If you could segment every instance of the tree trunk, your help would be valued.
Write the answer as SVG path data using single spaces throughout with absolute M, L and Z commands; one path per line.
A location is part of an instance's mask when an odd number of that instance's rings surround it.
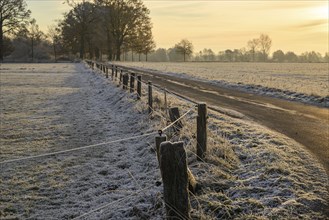
M 84 57 L 84 49 L 85 51 L 84 46 L 84 38 L 83 34 L 81 34 L 80 45 L 80 57 L 79 55 L 80 59 L 83 59 Z
M 33 36 L 31 40 L 32 40 L 31 44 L 32 42 L 31 46 L 32 52 L 31 50 L 32 62 L 34 62 L 34 39 Z
M 2 22 L 0 25 L 0 62 L 2 62 L 4 57 L 4 48 L 3 39 L 3 35 Z
M 113 58 L 113 52 L 111 43 L 110 38 L 110 34 L 108 30 L 107 31 L 107 44 L 108 54 L 108 58 L 111 62 Z
M 121 50 L 120 47 L 117 47 L 116 52 L 116 61 L 120 61 L 121 54 Z
M 54 56 L 55 62 L 57 62 L 57 58 L 56 47 L 55 43 L 53 43 Z

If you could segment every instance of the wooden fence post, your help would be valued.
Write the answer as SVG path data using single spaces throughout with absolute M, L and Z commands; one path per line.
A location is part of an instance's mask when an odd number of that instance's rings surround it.
M 157 136 L 156 135 L 155 140 L 156 154 L 158 161 L 160 167 L 160 147 L 161 143 L 165 142 L 166 140 L 167 142 L 167 137 L 168 136 L 164 135 L 159 136 L 161 135 Z
M 152 82 L 150 81 L 148 81 L 148 110 L 149 114 L 151 114 L 153 110 L 153 102 L 152 87 Z
M 207 105 L 204 103 L 201 103 L 199 104 L 198 105 L 197 127 L 197 159 L 200 161 L 204 160 L 205 158 L 206 153 L 207 149 Z
M 143 76 L 139 75 L 137 77 L 137 99 L 140 100 L 142 95 L 142 83 L 141 85 L 142 81 L 141 83 L 142 79 L 142 77 Z
M 123 73 L 122 68 L 119 74 L 119 84 L 120 86 L 122 82 L 123 84 Z
M 131 73 L 130 78 L 130 92 L 133 93 L 134 91 L 135 73 Z
M 169 115 L 171 122 L 173 122 L 180 118 L 180 115 L 178 107 L 174 107 L 169 109 Z M 178 120 L 177 123 L 176 121 L 173 127 L 175 132 L 179 132 L 183 126 L 182 122 L 180 121 L 182 120 Z
M 174 143 L 168 142 L 163 142 L 160 146 L 160 166 L 163 183 L 164 191 L 164 198 L 166 210 L 166 219 L 172 220 L 181 219 L 190 219 L 190 205 L 188 193 L 188 173 L 186 157 L 186 153 L 184 149 L 183 142 Z
M 109 77 L 108 67 L 106 65 L 106 78 L 110 78 Z
M 111 68 L 111 72 L 112 82 L 114 79 L 114 65 L 112 63 Z
M 167 96 L 167 91 L 165 87 L 164 92 L 164 99 L 165 111 L 166 115 L 168 115 L 168 111 Z
M 118 67 L 116 65 L 115 67 L 115 78 L 117 78 L 118 71 Z
M 123 85 L 123 89 L 125 89 L 125 91 L 128 87 L 128 77 L 129 77 L 127 73 L 123 74 L 121 74 L 122 76 Z

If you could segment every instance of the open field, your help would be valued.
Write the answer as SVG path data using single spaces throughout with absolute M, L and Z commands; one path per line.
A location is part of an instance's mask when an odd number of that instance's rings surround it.
M 0 218 L 27 219 L 73 219 L 104 205 L 109 206 L 89 214 L 85 219 L 163 219 L 164 207 L 162 197 L 162 186 L 155 183 L 161 180 L 154 150 L 154 136 L 142 137 L 138 139 L 47 157 L 10 163 L 1 163 L 7 160 L 100 143 L 147 133 L 166 126 L 167 115 L 163 111 L 163 94 L 155 89 L 155 112 L 149 118 L 144 98 L 141 102 L 136 102 L 136 95 L 125 92 L 99 74 L 87 68 L 82 64 L 5 64 L 0 66 L 1 71 L 0 124 Z M 195 157 L 195 120 L 196 112 L 192 111 L 183 121 L 184 127 L 180 134 L 175 136 L 170 130 L 167 134 L 171 141 L 185 141 L 189 166 L 202 187 L 198 194 L 191 196 L 192 216 L 208 219 L 291 219 L 295 218 L 310 219 L 326 219 L 324 209 L 328 204 L 328 177 L 323 168 L 304 148 L 294 141 L 242 117 L 233 117 L 209 111 L 209 154 L 206 159 L 206 163 L 198 162 Z M 179 106 L 182 113 L 191 108 L 190 104 L 168 95 L 168 106 Z
M 120 64 L 147 69 L 157 70 L 166 74 L 176 74 L 182 77 L 193 77 L 205 80 L 209 80 L 214 83 L 216 83 L 220 86 L 227 86 L 267 95 L 279 97 L 324 105 L 329 105 L 328 101 L 329 93 L 329 74 L 329 63 L 229 63 L 207 62 L 186 62 L 174 63 L 166 62 L 162 63 L 150 62 L 125 62 Z M 326 100 L 322 98 L 327 97 Z

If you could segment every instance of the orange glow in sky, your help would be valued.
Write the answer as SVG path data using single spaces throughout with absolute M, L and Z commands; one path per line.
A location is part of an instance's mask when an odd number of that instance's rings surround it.
M 157 47 L 168 48 L 173 46 L 183 38 L 188 38 L 194 45 L 196 53 L 204 48 L 211 48 L 215 52 L 230 49 L 239 49 L 246 47 L 247 41 L 254 38 L 258 38 L 261 33 L 267 34 L 272 38 L 273 44 L 271 52 L 281 48 L 284 52 L 293 51 L 299 54 L 306 51 L 310 51 L 314 50 L 323 54 L 328 51 L 328 0 L 317 1 L 313 0 L 307 1 L 273 1 L 269 0 L 257 1 L 228 1 L 216 0 L 218 1 L 184 0 L 169 0 L 165 1 L 157 0 L 145 0 L 144 2 L 151 12 L 151 17 L 153 24 L 153 32 Z M 66 12 L 70 9 L 67 4 L 63 4 L 64 0 L 27 0 L 28 6 L 41 29 L 46 32 L 48 26 L 55 23 L 54 20 L 62 18 L 62 13 Z

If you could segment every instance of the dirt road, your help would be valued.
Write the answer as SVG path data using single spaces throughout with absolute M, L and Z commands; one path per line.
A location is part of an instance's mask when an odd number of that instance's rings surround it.
M 266 126 L 271 129 L 279 132 L 295 140 L 304 146 L 317 157 L 324 167 L 329 177 L 329 109 L 312 106 L 280 99 L 263 96 L 215 86 L 208 83 L 198 81 L 191 79 L 186 79 L 151 72 L 153 73 L 143 74 L 143 80 L 150 80 L 155 84 L 198 101 L 206 102 L 210 105 L 217 106 L 224 108 L 232 109 L 241 113 L 250 119 Z M 134 68 L 129 69 L 136 70 Z

